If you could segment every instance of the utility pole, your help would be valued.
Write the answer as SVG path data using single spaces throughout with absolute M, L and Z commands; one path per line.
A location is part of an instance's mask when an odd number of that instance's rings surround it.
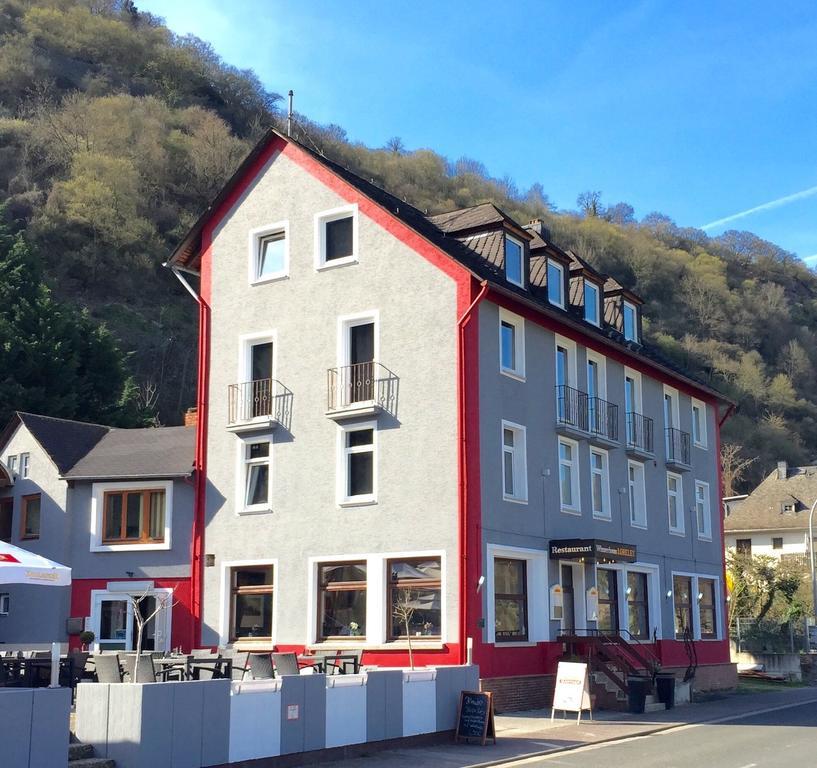
M 812 591 L 813 605 L 813 614 L 817 620 L 817 577 L 815 574 L 815 558 L 814 547 L 813 518 L 816 507 L 817 509 L 817 498 L 811 506 L 809 517 L 808 538 L 809 538 L 808 545 Z

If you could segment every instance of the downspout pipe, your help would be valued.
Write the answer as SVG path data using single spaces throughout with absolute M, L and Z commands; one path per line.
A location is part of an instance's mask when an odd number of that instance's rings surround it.
M 467 567 L 468 563 L 468 528 L 467 524 L 468 510 L 468 477 L 467 430 L 466 389 L 465 330 L 474 310 L 484 297 L 488 288 L 488 282 L 484 279 L 480 284 L 480 291 L 458 320 L 459 394 L 459 423 L 460 435 L 459 458 L 459 477 L 460 481 L 459 496 L 460 511 L 459 518 L 460 574 L 459 623 L 459 664 L 465 664 L 467 660 L 467 629 L 466 624 L 469 587 Z

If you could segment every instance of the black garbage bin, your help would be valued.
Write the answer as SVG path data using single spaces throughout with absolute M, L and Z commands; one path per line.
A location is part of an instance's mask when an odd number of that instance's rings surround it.
M 661 703 L 664 703 L 667 709 L 673 709 L 675 700 L 675 687 L 676 679 L 674 674 L 663 673 L 656 676 L 656 691 L 658 699 Z
M 640 714 L 645 712 L 646 697 L 650 687 L 650 679 L 646 677 L 634 676 L 627 677 L 628 695 L 628 712 L 636 714 Z

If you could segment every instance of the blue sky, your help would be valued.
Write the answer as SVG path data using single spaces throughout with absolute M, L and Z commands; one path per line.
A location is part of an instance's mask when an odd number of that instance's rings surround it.
M 470 156 L 483 162 L 494 176 L 510 175 L 522 190 L 539 180 L 558 208 L 573 208 L 580 191 L 601 189 L 605 203 L 627 201 L 639 217 L 657 209 L 684 226 L 702 226 L 791 195 L 795 198 L 706 230 L 713 235 L 730 228 L 749 230 L 817 263 L 817 7 L 813 1 L 628 2 L 485 2 L 481 0 L 412 3 L 267 0 L 142 0 L 137 6 L 164 17 L 172 30 L 205 38 L 230 64 L 255 70 L 268 89 L 284 94 L 292 87 L 297 109 L 317 121 L 342 125 L 352 139 L 380 147 L 392 136 L 400 136 L 409 149 L 429 147 L 451 158 Z

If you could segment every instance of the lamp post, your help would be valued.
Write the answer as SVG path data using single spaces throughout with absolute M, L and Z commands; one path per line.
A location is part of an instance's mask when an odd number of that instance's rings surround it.
M 812 590 L 813 606 L 813 614 L 817 619 L 817 578 L 815 574 L 815 555 L 814 550 L 813 519 L 814 513 L 817 506 L 817 499 L 811 506 L 809 517 L 809 529 L 808 534 L 809 538 L 808 547 L 810 559 L 810 569 Z

